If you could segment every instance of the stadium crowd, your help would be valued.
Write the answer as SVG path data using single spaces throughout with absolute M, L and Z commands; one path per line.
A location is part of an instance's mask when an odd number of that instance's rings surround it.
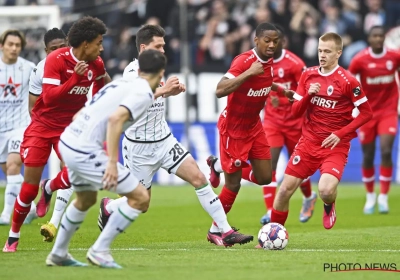
M 287 48 L 303 59 L 308 66 L 317 64 L 317 45 L 319 35 L 329 31 L 336 32 L 343 37 L 345 48 L 340 62 L 344 67 L 348 66 L 352 57 L 366 46 L 366 35 L 369 28 L 375 25 L 383 25 L 390 28 L 400 24 L 400 19 L 396 15 L 400 14 L 400 1 L 391 0 L 246 0 L 188 0 L 188 29 L 190 50 L 194 72 L 207 71 L 224 71 L 228 68 L 233 57 L 253 46 L 252 31 L 260 22 L 271 22 L 278 23 L 285 28 L 288 39 Z M 66 34 L 73 21 L 83 14 L 98 17 L 104 21 L 108 28 L 104 43 L 104 51 L 102 55 L 111 78 L 122 71 L 134 57 L 138 56 L 134 46 L 135 34 L 141 25 L 147 23 L 161 24 L 166 30 L 166 52 L 170 69 L 174 71 L 178 69 L 180 61 L 179 4 L 179 0 L 88 0 L 84 1 L 74 0 L 0 0 L 0 5 L 37 5 L 56 4 L 60 6 L 64 22 L 63 29 Z M 28 45 L 25 52 L 35 52 Z M 38 62 L 41 58 L 34 59 L 28 55 L 33 62 Z

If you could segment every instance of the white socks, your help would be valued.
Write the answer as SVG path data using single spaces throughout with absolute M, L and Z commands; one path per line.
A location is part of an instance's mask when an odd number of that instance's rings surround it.
M 123 201 L 120 205 L 118 209 L 111 215 L 106 225 L 98 238 L 92 247 L 93 250 L 99 252 L 109 251 L 112 241 L 121 233 L 133 222 L 135 221 L 138 216 L 142 213 L 141 211 L 133 208 L 128 205 L 127 201 Z
M 116 212 L 121 205 L 127 202 L 127 198 L 125 197 L 120 197 L 120 198 L 112 200 L 105 206 L 107 207 L 105 207 L 108 213 L 111 214 L 114 212 Z
M 218 158 L 214 165 L 214 170 L 219 173 L 222 173 L 223 172 L 221 164 L 219 159 Z
M 83 221 L 86 216 L 88 211 L 83 212 L 78 210 L 72 202 L 67 208 L 65 213 L 62 218 L 61 225 L 57 235 L 56 240 L 51 253 L 56 255 L 62 257 L 66 256 L 68 252 L 68 247 L 71 239 L 74 233 L 79 229 L 80 225 Z
M 12 212 L 13 212 L 14 208 L 15 201 L 21 189 L 21 185 L 23 181 L 23 176 L 20 174 L 16 175 L 11 175 L 7 176 L 7 183 L 5 191 L 4 206 L 3 213 L 2 211 L 1 217 L 5 220 L 10 220 Z
M 226 233 L 232 229 L 227 220 L 227 217 L 225 213 L 221 203 L 218 197 L 214 192 L 209 184 L 206 186 L 195 190 L 195 191 L 202 206 L 207 213 L 208 213 L 218 226 L 214 232 L 218 232 L 222 231 L 222 233 Z
M 58 190 L 55 204 L 52 216 L 50 222 L 51 223 L 57 228 L 58 228 L 60 222 L 64 212 L 68 204 L 69 200 L 73 193 L 73 191 L 71 187 L 70 189 L 66 189 Z

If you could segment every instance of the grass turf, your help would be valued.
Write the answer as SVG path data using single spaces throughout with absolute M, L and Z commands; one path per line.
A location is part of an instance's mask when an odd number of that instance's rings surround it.
M 41 242 L 38 224 L 50 219 L 50 214 L 44 219 L 36 220 L 30 225 L 23 225 L 18 253 L 12 254 L 0 253 L 0 279 L 41 279 L 119 279 L 175 279 L 267 279 L 279 277 L 285 279 L 318 279 L 322 277 L 326 279 L 376 279 L 381 276 L 390 279 L 399 279 L 400 273 L 372 271 L 360 271 L 335 273 L 324 271 L 324 263 L 359 263 L 363 268 L 366 263 L 386 264 L 391 263 L 393 268 L 400 270 L 400 219 L 400 188 L 393 186 L 390 196 L 390 214 L 386 215 L 377 214 L 366 216 L 362 214 L 365 194 L 361 185 L 349 185 L 341 184 L 336 208 L 338 219 L 334 229 L 327 231 L 322 227 L 322 202 L 318 200 L 314 217 L 308 222 L 302 225 L 298 220 L 298 215 L 301 205 L 301 194 L 297 192 L 291 202 L 291 211 L 286 226 L 289 233 L 289 244 L 284 251 L 266 251 L 254 248 L 256 242 L 231 248 L 217 247 L 206 242 L 206 234 L 211 221 L 199 204 L 196 196 L 191 187 L 153 187 L 151 206 L 149 212 L 141 216 L 125 233 L 120 235 L 113 244 L 113 256 L 124 269 L 120 270 L 108 270 L 95 267 L 84 268 L 46 267 L 44 261 L 53 244 Z M 244 187 L 241 192 L 229 216 L 231 225 L 238 227 L 245 233 L 257 234 L 260 227 L 259 219 L 265 210 L 262 200 L 262 193 L 259 187 Z M 70 250 L 74 257 L 83 262 L 87 250 L 98 236 L 99 232 L 96 222 L 98 210 L 97 206 L 91 209 L 85 221 L 72 240 Z M 9 227 L 4 225 L 0 230 L 1 243 L 6 241 Z M 4 189 L 0 189 L 0 204 L 2 207 Z M 100 198 L 109 194 L 102 191 Z

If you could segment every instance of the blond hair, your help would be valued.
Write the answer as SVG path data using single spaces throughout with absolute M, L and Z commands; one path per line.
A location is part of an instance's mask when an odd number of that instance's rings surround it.
M 333 41 L 335 44 L 338 50 L 343 50 L 343 42 L 341 36 L 336 33 L 332 32 L 329 32 L 324 34 L 318 39 L 324 42 L 331 41 Z

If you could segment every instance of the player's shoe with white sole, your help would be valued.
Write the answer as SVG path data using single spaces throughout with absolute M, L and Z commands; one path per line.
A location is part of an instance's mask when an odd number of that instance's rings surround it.
M 366 202 L 363 210 L 364 214 L 369 215 L 373 214 L 375 210 L 376 198 L 376 193 L 367 193 L 366 196 Z
M 71 254 L 68 253 L 65 257 L 61 257 L 51 253 L 47 256 L 46 261 L 46 265 L 49 266 L 62 266 L 81 267 L 86 267 L 89 265 L 88 264 L 78 261 L 73 258 Z
M 17 251 L 18 244 L 20 239 L 16 238 L 9 237 L 6 242 L 4 247 L 3 248 L 3 252 L 6 253 L 13 253 Z M 8 242 L 10 241 L 11 243 Z
M 388 196 L 387 194 L 379 194 L 378 197 L 378 207 L 379 213 L 383 214 L 387 214 L 389 213 Z
M 302 209 L 301 209 L 299 218 L 300 222 L 304 223 L 306 222 L 312 217 L 316 201 L 317 201 L 317 194 L 314 192 L 313 191 L 310 198 L 303 198 L 303 200 Z
M 96 252 L 91 247 L 87 253 L 87 259 L 91 264 L 104 268 L 108 268 L 121 269 L 122 267 L 116 263 L 111 255 L 108 251 L 104 252 Z

